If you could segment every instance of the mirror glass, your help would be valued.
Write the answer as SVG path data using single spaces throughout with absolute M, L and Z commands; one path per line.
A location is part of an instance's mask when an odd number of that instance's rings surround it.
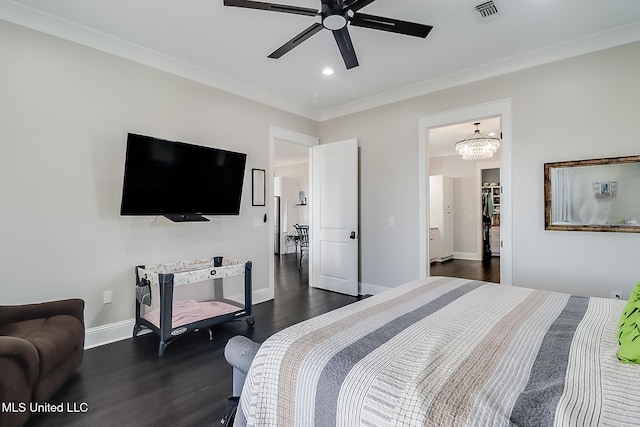
M 640 232 L 640 156 L 622 157 L 550 163 L 544 164 L 545 186 L 545 230 Z

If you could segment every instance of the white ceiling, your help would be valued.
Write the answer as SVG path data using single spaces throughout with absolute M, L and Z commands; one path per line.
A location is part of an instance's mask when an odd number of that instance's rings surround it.
M 0 19 L 26 26 L 140 62 L 317 120 L 321 120 L 451 86 L 583 53 L 640 40 L 640 0 L 495 0 L 499 15 L 483 23 L 473 8 L 485 0 L 377 0 L 359 12 L 432 25 L 433 29 L 426 39 L 363 28 L 349 27 L 360 66 L 346 71 L 331 33 L 324 29 L 278 60 L 268 59 L 267 55 L 320 18 L 223 6 L 223 0 L 0 0 Z M 276 0 L 277 3 L 314 8 L 320 8 L 320 0 Z M 330 77 L 323 76 L 321 70 L 328 65 L 337 71 Z
M 429 153 L 430 157 L 436 157 L 457 155 L 455 148 L 455 143 L 474 134 L 476 128 L 472 122 L 431 129 L 429 131 Z M 501 139 L 501 125 L 500 118 L 496 117 L 479 121 L 478 129 L 482 134 Z M 496 135 L 489 135 L 492 133 Z

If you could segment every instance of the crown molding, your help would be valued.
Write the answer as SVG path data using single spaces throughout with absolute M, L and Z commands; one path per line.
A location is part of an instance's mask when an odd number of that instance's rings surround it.
M 415 84 L 322 111 L 316 118 L 320 122 L 374 108 L 461 85 L 475 82 L 569 58 L 629 43 L 640 41 L 640 22 L 611 30 L 576 39 L 570 41 L 507 58 Z
M 274 162 L 274 167 L 277 168 L 290 166 L 303 165 L 301 164 L 308 165 L 309 163 L 309 158 L 307 157 L 302 157 L 298 158 L 292 159 L 281 161 Z
M 468 69 L 401 88 L 321 111 L 302 105 L 295 104 L 283 97 L 229 78 L 146 48 L 15 2 L 11 0 L 0 0 L 0 19 L 105 52 L 212 87 L 303 117 L 320 122 L 446 89 L 588 53 L 597 51 L 640 40 L 640 22 L 599 33 Z
M 98 31 L 21 4 L 16 3 L 11 0 L 0 0 L 0 19 L 9 22 L 120 57 L 221 90 L 282 110 L 290 113 L 317 121 L 317 111 L 298 105 L 293 104 L 288 100 L 275 94 L 237 81 L 194 65 Z

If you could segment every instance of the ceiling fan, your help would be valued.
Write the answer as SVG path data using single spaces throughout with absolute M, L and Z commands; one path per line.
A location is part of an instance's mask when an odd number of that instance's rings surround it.
M 426 25 L 360 13 L 357 11 L 376 0 L 321 0 L 322 6 L 320 10 L 295 6 L 261 2 L 250 0 L 225 0 L 223 5 L 310 16 L 321 16 L 321 22 L 315 22 L 283 45 L 268 56 L 269 58 L 278 59 L 291 50 L 324 28 L 330 30 L 333 34 L 347 69 L 355 68 L 359 65 L 346 24 L 362 27 L 425 38 L 433 27 Z

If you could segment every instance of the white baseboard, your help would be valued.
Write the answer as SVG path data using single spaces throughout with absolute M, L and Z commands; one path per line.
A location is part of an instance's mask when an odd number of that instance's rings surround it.
M 480 261 L 482 260 L 481 256 L 476 253 L 466 252 L 454 252 L 453 257 L 454 259 L 471 260 L 476 261 Z
M 366 295 L 368 294 L 375 295 L 391 289 L 392 288 L 388 287 L 360 282 L 360 295 Z
M 263 302 L 265 302 L 274 299 L 273 291 L 267 288 L 265 288 L 254 291 L 252 295 L 252 301 L 253 305 Z
M 128 319 L 122 321 L 86 329 L 85 334 L 85 349 L 91 348 L 104 345 L 133 337 L 133 328 L 135 324 L 135 319 Z M 252 298 L 253 305 L 273 299 L 273 296 L 269 289 L 261 289 L 254 292 Z M 140 334 L 150 333 L 151 331 L 147 329 L 141 329 Z M 229 297 L 233 300 L 237 299 L 240 300 L 244 297 L 237 298 Z
M 96 347 L 132 337 L 135 320 L 133 319 L 126 320 L 96 327 L 86 329 L 85 334 L 85 349 Z

